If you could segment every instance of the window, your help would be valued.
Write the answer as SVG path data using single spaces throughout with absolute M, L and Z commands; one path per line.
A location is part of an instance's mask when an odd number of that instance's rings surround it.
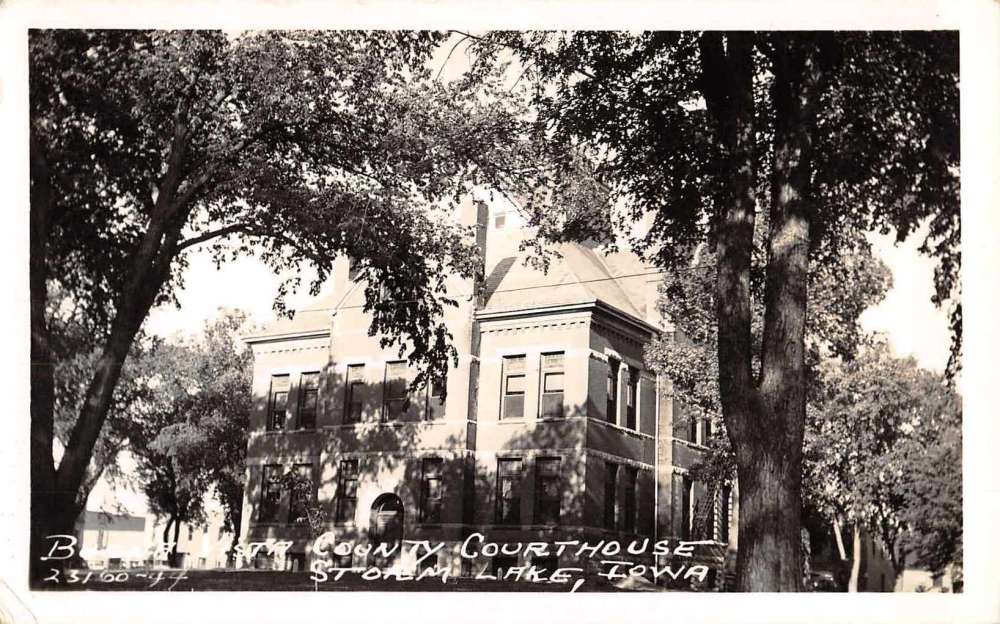
M 254 557 L 253 564 L 253 569 L 275 569 L 275 554 L 272 552 L 268 552 L 263 548 L 258 551 Z
M 607 398 L 606 417 L 608 422 L 617 423 L 617 407 L 618 383 L 619 361 L 609 358 L 608 363 L 607 392 Z
M 615 530 L 617 525 L 617 506 L 616 495 L 618 466 L 611 462 L 606 462 L 606 470 L 604 500 L 605 507 L 604 512 L 604 524 L 606 529 Z
M 270 432 L 284 429 L 286 417 L 286 412 L 289 387 L 289 375 L 273 375 L 271 379 L 267 428 Z
M 520 524 L 520 485 L 522 460 L 517 458 L 498 459 L 497 506 L 497 524 Z
M 717 536 L 717 527 L 718 519 L 716 513 L 716 507 L 719 496 L 717 491 L 714 496 L 707 496 L 703 498 L 700 504 L 704 506 L 705 522 L 705 527 L 702 531 L 708 534 L 703 536 L 704 539 L 708 539 L 715 540 Z
M 625 473 L 623 511 L 623 530 L 627 532 L 634 532 L 637 525 L 637 480 L 638 470 L 633 467 L 625 467 Z
M 689 441 L 701 445 L 707 444 L 712 432 L 711 419 L 692 416 L 689 419 Z
M 526 381 L 525 374 L 525 355 L 504 357 L 503 366 L 503 404 L 501 418 L 507 419 L 524 417 L 524 398 Z
M 628 369 L 626 405 L 626 428 L 636 430 L 636 416 L 637 390 L 639 371 L 635 368 L 630 366 Z
M 306 564 L 306 558 L 305 553 L 288 553 L 286 556 L 284 566 L 284 570 L 294 572 L 305 570 Z
M 564 415 L 563 403 L 564 387 L 564 352 L 542 354 L 542 384 L 541 417 L 559 417 Z
M 259 510 L 259 522 L 277 522 L 282 488 L 281 483 L 281 465 L 263 465 L 262 472 L 261 499 Z
M 358 473 L 358 460 L 354 459 L 340 461 L 337 505 L 335 517 L 335 522 L 341 523 L 354 520 L 357 503 Z
M 494 225 L 495 229 L 501 229 L 505 226 L 506 218 L 506 213 L 500 213 L 494 216 Z
M 427 420 L 433 420 L 443 417 L 445 405 L 444 394 L 445 380 L 434 381 L 429 384 L 426 417 Z
M 409 405 L 409 400 L 407 390 L 407 365 L 405 361 L 387 362 L 385 375 L 384 390 L 383 421 L 396 421 L 404 415 Z
M 193 526 L 189 524 L 187 527 L 187 538 L 190 542 L 194 539 L 194 535 Z
M 353 364 L 348 366 L 347 371 L 344 424 L 356 423 L 360 422 L 364 404 L 365 395 L 364 368 L 364 364 Z
M 477 420 L 479 383 L 479 378 L 480 364 L 478 359 L 472 361 L 469 366 L 470 384 L 468 402 L 468 419 L 474 422 Z
M 316 426 L 316 418 L 318 402 L 319 378 L 319 372 L 302 373 L 300 381 L 298 416 L 297 424 L 299 429 L 314 429 Z
M 102 549 L 106 548 L 108 543 L 108 534 L 103 528 L 99 528 L 97 535 L 97 548 Z
M 681 533 L 682 539 L 691 539 L 693 532 L 694 510 L 694 492 L 693 481 L 685 475 L 682 479 L 682 484 L 681 527 Z
M 313 489 L 312 466 L 308 464 L 295 464 L 294 469 L 294 479 L 291 485 L 289 500 L 289 523 L 294 524 L 308 519 L 307 508 L 312 501 Z
M 722 494 L 720 514 L 720 527 L 719 538 L 721 542 L 729 544 L 729 535 L 732 507 L 732 500 L 733 492 L 731 487 L 727 485 L 722 488 Z
M 560 504 L 561 494 L 559 483 L 560 458 L 538 458 L 536 462 L 536 481 L 535 524 L 558 524 L 560 516 Z
M 443 460 L 439 458 L 425 458 L 422 464 L 422 483 L 420 517 L 420 521 L 424 523 L 437 524 L 441 522 L 442 497 L 442 468 Z

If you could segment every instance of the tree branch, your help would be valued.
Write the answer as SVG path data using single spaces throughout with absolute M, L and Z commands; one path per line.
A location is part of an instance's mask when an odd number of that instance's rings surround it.
M 468 35 L 463 35 L 461 39 L 453 45 L 446 58 L 439 69 L 435 78 L 435 80 L 439 80 L 444 68 L 447 64 L 455 50 L 459 45 L 471 37 Z
M 249 230 L 251 226 L 246 223 L 239 223 L 226 226 L 205 232 L 199 235 L 183 240 L 178 243 L 177 250 L 180 251 L 218 237 L 223 237 L 236 232 Z

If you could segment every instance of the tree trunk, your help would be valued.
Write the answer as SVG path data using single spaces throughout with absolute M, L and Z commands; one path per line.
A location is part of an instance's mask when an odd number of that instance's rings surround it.
M 769 526 L 775 527 L 763 538 L 781 541 L 775 551 L 782 563 L 772 566 L 777 572 L 778 583 L 774 587 L 783 590 L 802 590 L 800 533 L 802 501 L 802 453 L 806 408 L 805 340 L 809 259 L 814 213 L 811 196 L 812 140 L 818 96 L 816 90 L 820 75 L 813 36 L 779 33 L 772 36 L 771 56 L 773 73 L 772 96 L 775 111 L 765 295 L 758 412 L 750 439 L 756 438 L 752 448 L 743 450 L 746 476 L 759 479 L 755 484 L 763 490 L 754 494 L 772 498 Z
M 191 197 L 175 202 L 186 148 L 187 132 L 183 125 L 178 125 L 170 152 L 167 170 L 150 215 L 150 224 L 130 261 L 131 271 L 117 302 L 114 321 L 58 467 L 54 463 L 54 362 L 45 315 L 49 261 L 46 251 L 49 226 L 55 204 L 48 165 L 33 134 L 30 148 L 31 164 L 31 213 L 29 279 L 31 307 L 31 518 L 29 544 L 29 576 L 35 583 L 51 566 L 39 559 L 50 545 L 47 535 L 70 534 L 80 507 L 77 501 L 87 493 L 81 491 L 97 440 L 107 416 L 125 359 L 140 328 L 170 272 Z
M 30 169 L 29 282 L 31 343 L 30 341 L 30 468 L 31 490 L 29 551 L 29 578 L 34 588 L 52 567 L 62 569 L 62 560 L 42 561 L 52 544 L 47 535 L 72 535 L 75 516 L 69 519 L 66 513 L 75 497 L 69 497 L 57 487 L 53 453 L 54 429 L 54 361 L 45 313 L 47 302 L 47 238 L 54 205 L 50 167 L 32 131 L 29 144 Z
M 802 590 L 801 499 L 802 449 L 805 415 L 804 336 L 812 208 L 810 204 L 811 140 L 816 100 L 813 88 L 819 78 L 811 40 L 792 34 L 774 34 L 771 47 L 775 119 L 764 327 L 759 384 L 754 382 L 752 364 L 750 275 L 756 203 L 753 55 L 760 36 L 754 33 L 708 33 L 701 36 L 700 49 L 703 72 L 701 87 L 723 157 L 721 173 L 725 188 L 717 202 L 716 242 L 718 262 L 715 298 L 718 323 L 719 390 L 722 410 L 736 458 L 739 487 L 739 547 L 737 561 L 737 590 L 742 591 L 798 591 Z
M 180 566 L 179 561 L 178 546 L 180 526 L 181 522 L 179 517 L 175 515 L 173 518 L 173 541 L 169 561 L 170 568 L 179 568 Z
M 752 372 L 750 268 L 754 236 L 756 199 L 756 158 L 754 152 L 753 56 L 756 36 L 752 33 L 727 33 L 706 33 L 701 39 L 702 87 L 709 112 L 717 125 L 717 136 L 724 158 L 722 174 L 726 189 L 719 201 L 716 240 L 718 262 L 716 292 L 718 330 L 719 386 L 723 414 L 736 456 L 739 485 L 739 535 L 737 561 L 737 591 L 798 591 L 802 584 L 800 524 L 801 503 L 798 485 L 800 466 L 786 445 L 788 439 L 776 428 L 773 407 L 757 389 Z
M 235 552 L 240 539 L 242 519 L 242 508 L 238 508 L 230 513 L 229 518 L 230 525 L 232 526 L 232 535 L 227 556 L 227 564 L 235 567 L 236 563 Z
M 174 522 L 174 516 L 169 516 L 162 532 L 162 542 L 164 546 L 170 543 L 170 535 L 169 531 Z
M 798 483 L 802 469 L 774 444 L 768 445 L 749 445 L 737 456 L 738 474 L 740 485 L 740 546 L 737 563 L 737 586 L 739 591 L 801 591 L 803 564 L 801 542 L 801 498 Z M 756 413 L 757 420 L 768 421 L 764 413 Z
M 858 525 L 854 523 L 853 530 L 853 539 L 852 558 L 851 573 L 848 588 L 848 592 L 855 593 L 859 591 L 862 549 L 861 545 L 860 530 Z
M 840 523 L 836 520 L 834 520 L 833 525 L 834 534 L 840 557 L 842 561 L 846 561 L 847 559 L 846 551 L 844 546 Z

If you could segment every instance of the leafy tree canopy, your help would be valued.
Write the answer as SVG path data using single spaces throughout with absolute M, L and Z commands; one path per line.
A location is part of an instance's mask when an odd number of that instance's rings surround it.
M 285 291 L 299 284 L 302 266 L 311 265 L 317 275 L 310 288 L 316 293 L 339 255 L 350 255 L 367 285 L 365 308 L 373 315 L 370 333 L 381 335 L 385 347 L 397 346 L 420 371 L 415 383 L 442 376 L 456 356 L 441 312 L 454 302 L 445 294 L 445 276 L 478 274 L 481 265 L 469 232 L 449 221 L 447 208 L 471 186 L 511 180 L 505 147 L 514 130 L 508 110 L 490 105 L 490 85 L 474 92 L 449 87 L 431 80 L 425 64 L 444 35 L 427 32 L 270 32 L 75 30 L 33 30 L 29 36 L 32 358 L 32 562 L 37 562 L 43 535 L 68 532 L 75 517 L 73 501 L 79 496 L 128 355 L 152 306 L 174 301 L 193 248 L 207 248 L 218 263 L 253 253 L 275 270 L 293 275 L 278 291 L 275 307 L 282 312 Z M 77 404 L 78 416 L 64 431 L 64 452 L 58 464 L 53 462 L 56 349 L 48 293 L 55 288 L 72 306 L 82 330 L 93 336 L 98 353 Z
M 555 168 L 536 172 L 539 191 L 526 199 L 525 206 L 538 222 L 555 224 L 542 234 L 565 239 L 595 239 L 614 244 L 614 223 L 625 220 L 650 224 L 630 241 L 632 248 L 666 267 L 686 267 L 694 250 L 704 243 L 714 245 L 722 209 L 726 151 L 718 142 L 709 101 L 714 97 L 704 53 L 709 34 L 698 32 L 535 31 L 531 32 L 494 32 L 472 37 L 479 62 L 469 81 L 498 70 L 510 71 L 502 60 L 512 52 L 521 60 L 519 79 L 533 84 L 527 96 L 535 108 L 535 132 L 547 157 L 537 161 Z M 927 234 L 920 250 L 937 258 L 934 303 L 950 305 L 954 342 L 949 374 L 959 370 L 961 344 L 958 59 L 953 32 L 845 33 L 823 34 L 809 44 L 819 46 L 823 74 L 813 123 L 809 126 L 811 201 L 815 202 L 810 234 L 812 264 L 842 268 L 828 263 L 867 246 L 857 231 L 894 232 L 900 242 L 925 224 Z M 773 91 L 781 37 L 773 33 L 752 33 L 754 141 L 749 149 L 754 165 L 767 172 L 775 159 L 773 144 L 778 102 Z M 771 175 L 758 175 L 754 195 L 759 206 L 767 207 L 774 192 Z
M 912 551 L 914 562 L 938 572 L 951 563 L 961 563 L 962 525 L 961 399 L 940 376 L 919 368 L 913 358 L 894 358 L 884 342 L 875 342 L 850 361 L 824 363 L 807 422 L 805 487 L 809 503 L 829 518 L 867 526 L 885 545 L 898 571 L 904 560 L 897 555 Z
M 475 184 L 499 161 L 506 119 L 478 102 L 476 95 L 431 82 L 424 64 L 442 35 L 424 32 L 255 32 L 236 35 L 212 31 L 34 31 L 31 38 L 31 104 L 33 140 L 48 169 L 53 204 L 47 218 L 47 276 L 77 302 L 96 335 L 107 335 L 136 269 L 139 252 L 155 235 L 159 254 L 174 261 L 154 303 L 168 302 L 182 283 L 189 249 L 206 244 L 219 262 L 244 254 L 256 254 L 275 269 L 296 271 L 304 263 L 317 269 L 314 290 L 325 280 L 337 255 L 344 253 L 356 259 L 364 277 L 386 289 L 388 297 L 369 297 L 374 331 L 410 338 L 412 360 L 439 365 L 449 353 L 444 329 L 435 319 L 444 304 L 443 276 L 450 272 L 475 273 L 475 256 L 462 231 L 433 209 Z M 404 311 L 391 300 L 413 302 Z
M 206 324 L 202 333 L 195 339 L 177 339 L 160 345 L 140 360 L 138 366 L 151 372 L 148 384 L 152 391 L 141 412 L 126 423 L 128 450 L 137 463 L 136 479 L 155 513 L 175 521 L 202 522 L 206 498 L 214 495 L 225 511 L 226 529 L 238 533 L 241 516 L 251 400 L 252 352 L 240 341 L 240 335 L 249 330 L 245 314 L 238 311 L 225 311 L 220 317 Z

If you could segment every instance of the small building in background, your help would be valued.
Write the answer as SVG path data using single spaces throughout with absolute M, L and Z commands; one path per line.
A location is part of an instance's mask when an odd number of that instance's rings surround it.
M 905 536 L 898 549 L 899 553 L 898 557 L 902 562 L 902 569 L 898 577 L 896 592 L 963 593 L 963 576 L 961 567 L 953 564 L 947 566 L 942 570 L 935 572 L 920 565 L 915 554 L 906 550 L 906 541 Z
M 146 562 L 148 548 L 145 517 L 99 511 L 84 510 L 79 516 L 75 524 L 78 552 L 88 568 L 95 569 L 116 569 L 143 566 Z

